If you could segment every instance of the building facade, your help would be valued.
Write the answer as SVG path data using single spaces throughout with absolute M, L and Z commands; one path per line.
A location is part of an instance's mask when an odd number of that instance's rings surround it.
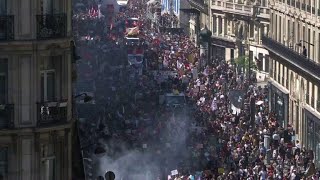
M 229 61 L 242 56 L 249 57 L 250 61 L 256 63 L 258 71 L 263 73 L 262 75 L 268 72 L 269 68 L 268 59 L 269 58 L 268 51 L 263 47 L 261 42 L 262 34 L 269 32 L 269 13 L 268 0 L 257 0 L 257 2 L 241 0 L 209 0 L 209 27 L 212 32 L 211 49 L 212 55 Z
M 185 21 L 187 25 L 183 29 L 188 29 L 187 34 L 189 34 L 190 39 L 194 40 L 195 43 L 198 44 L 200 43 L 199 38 L 199 34 L 202 28 L 203 28 L 207 25 L 208 17 L 208 6 L 207 1 L 203 0 L 187 0 L 181 2 L 181 10 L 180 8 L 181 13 L 183 13 L 187 15 L 187 20 Z
M 72 112 L 72 59 L 71 46 L 72 32 L 71 19 L 72 7 L 71 0 L 0 0 L 0 177 L 6 180 L 45 180 L 72 179 L 71 156 L 71 139 L 73 119 Z
M 320 55 L 320 2 L 312 0 L 300 1 L 286 0 L 288 1 L 270 1 L 270 29 L 269 33 L 262 37 L 263 44 L 269 51 L 270 59 L 269 63 L 270 73 L 270 99 L 269 104 L 270 108 L 276 115 L 283 126 L 292 126 L 295 131 L 295 139 L 299 140 L 306 148 L 313 150 L 315 157 L 315 162 L 319 167 L 320 163 L 320 135 L 319 131 L 320 125 Z

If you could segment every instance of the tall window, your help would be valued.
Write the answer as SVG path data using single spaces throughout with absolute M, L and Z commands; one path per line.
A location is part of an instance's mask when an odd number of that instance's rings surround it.
M 263 54 L 261 53 L 258 54 L 257 67 L 259 71 L 263 71 Z
M 55 180 L 56 172 L 56 165 L 54 153 L 53 149 L 53 145 L 51 144 L 47 145 L 42 145 L 41 150 L 42 156 L 41 161 L 41 165 L 42 171 L 41 169 L 42 175 L 41 179 L 44 180 Z
M 217 27 L 216 29 L 217 25 L 216 16 L 213 16 L 213 22 L 212 20 L 213 26 L 213 33 L 216 33 L 217 31 Z
M 268 61 L 271 61 L 269 59 L 269 55 L 265 55 L 265 72 L 269 72 L 269 63 L 272 63 Z M 269 75 L 272 76 L 272 75 L 273 74 Z
M 318 60 L 316 60 L 319 64 L 320 60 L 320 32 L 318 35 L 318 53 L 317 57 L 318 55 Z
M 0 147 L 0 180 L 2 176 L 3 179 L 7 179 L 8 171 L 8 148 L 6 147 Z
M 249 24 L 250 32 L 250 37 L 248 38 L 254 38 L 254 34 L 255 30 L 254 27 L 255 29 L 254 24 L 255 23 L 251 23 Z
M 53 12 L 53 0 L 41 0 L 41 13 L 44 14 L 52 14 Z
M 55 101 L 56 91 L 55 93 L 56 85 L 56 72 L 55 64 L 56 62 L 58 60 L 52 57 L 47 57 L 50 59 L 45 59 L 42 61 L 41 68 L 41 99 L 44 103 L 45 102 Z
M 317 86 L 317 111 L 320 112 L 320 86 Z
M 310 53 L 311 47 L 310 42 L 311 44 L 311 32 L 310 28 L 308 28 L 308 32 L 307 36 L 308 40 L 306 41 L 308 41 L 307 46 L 308 47 L 307 52 L 308 58 L 310 58 Z
M 41 99 L 43 102 L 50 101 L 54 101 L 55 99 L 55 71 L 53 70 L 43 70 L 45 71 L 41 71 L 41 89 L 42 93 L 41 95 Z
M 222 34 L 222 19 L 220 16 L 218 19 L 219 30 L 218 28 L 218 35 Z
M 7 13 L 7 0 L 0 0 L 0 15 L 6 15 Z
M 306 98 L 305 96 L 306 100 L 306 103 L 309 104 L 310 104 L 309 101 L 310 90 L 309 86 L 310 88 L 309 83 L 307 80 L 306 94 Z
M 311 86 L 311 105 L 314 109 L 315 107 L 314 103 L 315 103 L 314 99 L 315 95 L 315 89 L 314 91 L 315 87 L 313 83 Z
M 7 59 L 0 59 L 0 104 L 5 104 L 7 101 L 7 72 L 8 70 Z

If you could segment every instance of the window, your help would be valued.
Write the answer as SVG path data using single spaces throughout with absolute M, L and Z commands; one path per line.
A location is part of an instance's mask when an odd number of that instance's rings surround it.
M 41 0 L 41 13 L 44 14 L 53 14 L 53 0 Z
M 286 66 L 282 65 L 282 70 L 281 74 L 282 78 L 282 85 L 285 86 L 285 81 L 284 83 L 285 79 L 285 67 Z
M 219 29 L 218 30 L 218 35 L 222 34 L 222 19 L 220 16 L 218 19 L 218 22 L 219 20 L 218 25 Z
M 8 70 L 7 59 L 0 59 L 0 104 L 5 104 L 7 101 L 7 72 Z
M 260 53 L 258 55 L 257 63 L 257 67 L 259 71 L 263 71 L 263 55 L 264 54 Z
M 309 86 L 310 88 L 309 83 L 307 80 L 307 86 L 305 91 L 307 92 L 305 93 L 306 95 L 305 99 L 306 97 L 306 103 L 309 104 L 309 96 L 310 90 Z
M 295 28 L 297 27 L 295 27 L 295 23 L 293 19 L 292 26 L 292 32 L 290 32 L 292 37 L 290 37 L 294 39 L 292 39 L 294 43 Z
M 288 42 L 286 42 L 289 47 L 290 45 L 291 37 L 291 33 L 290 28 L 291 30 L 290 26 L 291 24 L 289 19 L 287 22 L 287 30 L 286 41 Z
M 315 90 L 315 88 L 313 84 L 311 86 L 311 105 L 314 109 L 315 108 L 315 104 L 314 106 L 315 100 L 314 101 L 315 93 L 314 95 L 315 91 L 314 88 Z
M 231 48 L 230 55 L 232 62 L 234 62 L 234 49 L 232 49 Z
M 320 86 L 318 86 L 317 89 L 317 111 L 320 112 Z
M 254 38 L 254 31 L 255 31 L 254 27 L 254 23 L 250 23 L 249 25 L 250 31 L 250 37 L 248 38 Z
M 212 20 L 213 26 L 213 33 L 216 33 L 217 31 L 217 27 L 216 29 L 217 25 L 216 16 L 213 16 L 213 22 Z
M 313 35 L 312 38 L 313 36 L 311 44 L 312 42 L 313 46 L 311 46 L 312 48 L 312 55 L 311 59 L 314 61 L 316 61 L 315 56 L 315 50 L 316 52 L 314 45 L 315 47 L 315 40 L 316 36 L 315 31 L 313 31 Z
M 44 70 L 46 71 L 41 71 L 41 100 L 44 102 L 50 101 L 54 101 L 55 99 L 55 71 L 53 70 Z
M 50 57 L 43 57 L 43 60 L 41 61 L 40 68 L 40 77 L 41 83 L 40 81 L 41 89 L 41 101 L 44 102 L 48 102 L 57 101 L 56 96 L 60 94 L 56 91 L 60 89 L 59 88 L 60 82 L 58 85 L 59 80 L 61 79 L 58 73 L 61 66 L 62 61 L 62 57 L 60 56 L 54 56 Z
M 308 40 L 307 47 L 308 47 L 307 52 L 308 58 L 310 58 L 310 53 L 311 47 L 310 42 L 311 44 L 311 32 L 310 28 L 308 28 L 308 32 L 307 36 Z
M 8 171 L 8 148 L 6 147 L 0 147 L 0 180 L 2 176 L 3 179 L 7 179 Z
M 269 55 L 265 55 L 265 71 L 268 72 L 269 72 L 269 62 L 270 64 L 269 59 Z
M 289 84 L 289 70 L 287 67 L 286 72 L 286 88 L 289 89 L 290 89 Z
M 41 169 L 42 175 L 41 179 L 44 180 L 55 180 L 56 172 L 56 165 L 55 167 L 56 162 L 55 157 L 53 151 L 53 145 L 51 144 L 47 145 L 42 145 L 41 150 L 41 157 L 42 155 L 41 162 Z
M 6 15 L 7 13 L 7 0 L 0 0 L 0 15 Z
M 317 54 L 318 58 L 317 62 L 319 63 L 320 61 L 320 32 L 318 35 L 318 56 Z

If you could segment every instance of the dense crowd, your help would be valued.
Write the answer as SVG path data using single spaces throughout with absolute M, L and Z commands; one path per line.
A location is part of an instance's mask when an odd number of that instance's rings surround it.
M 180 35 L 176 36 L 162 33 L 158 35 L 157 39 L 161 39 L 170 49 L 162 48 L 158 54 L 158 61 L 154 61 L 156 65 L 160 63 L 161 68 L 173 70 L 178 72 L 181 83 L 187 83 L 189 96 L 197 107 L 196 119 L 198 127 L 202 127 L 202 132 L 194 131 L 190 141 L 193 142 L 193 158 L 194 166 L 190 171 L 203 171 L 195 173 L 185 172 L 170 178 L 173 179 L 195 179 L 194 174 L 198 174 L 204 179 L 318 179 L 319 175 L 315 169 L 313 161 L 314 157 L 313 152 L 308 150 L 300 145 L 299 141 L 293 139 L 294 131 L 290 125 L 287 127 L 281 127 L 274 113 L 269 112 L 268 101 L 268 87 L 261 88 L 250 83 L 251 79 L 247 79 L 242 73 L 238 75 L 234 65 L 229 64 L 221 59 L 212 58 L 206 67 L 201 67 L 199 52 L 193 43 L 186 37 Z M 243 91 L 243 101 L 241 107 L 235 109 L 231 108 L 232 103 L 231 98 L 233 90 Z
M 238 72 L 235 66 L 218 57 L 210 58 L 210 62 L 203 63 L 207 57 L 201 56 L 195 42 L 186 35 L 162 32 L 157 31 L 157 28 L 150 28 L 143 14 L 145 6 L 142 2 L 134 1 L 132 7 L 124 13 L 119 13 L 116 17 L 118 23 L 128 17 L 139 17 L 146 26 L 143 30 L 144 39 L 148 45 L 148 50 L 144 57 L 148 63 L 147 69 L 143 75 L 138 76 L 133 80 L 128 81 L 128 86 L 123 86 L 121 79 L 116 79 L 114 84 L 110 85 L 111 91 L 114 93 L 112 103 L 109 102 L 107 115 L 109 122 L 113 119 L 118 119 L 121 127 L 132 130 L 128 133 L 113 132 L 113 136 L 131 143 L 132 147 L 137 148 L 140 142 L 156 141 L 163 146 L 167 141 L 156 135 L 166 130 L 168 124 L 176 129 L 183 128 L 190 128 L 190 134 L 188 138 L 188 148 L 190 147 L 190 159 L 180 161 L 188 161 L 186 166 L 174 167 L 167 164 L 166 173 L 174 168 L 178 169 L 178 174 L 172 174 L 167 178 L 172 180 L 225 179 L 259 179 L 263 180 L 268 179 L 290 180 L 301 179 L 318 179 L 320 174 L 316 172 L 313 161 L 314 157 L 313 153 L 300 145 L 299 141 L 294 139 L 294 131 L 291 126 L 281 127 L 274 113 L 269 111 L 268 102 L 268 88 L 257 86 L 243 74 Z M 195 120 L 191 126 L 170 120 L 166 109 L 156 110 L 152 108 L 158 104 L 149 102 L 156 102 L 161 84 L 156 74 L 148 73 L 153 70 L 165 71 L 169 70 L 177 73 L 169 79 L 169 87 L 187 93 L 195 112 L 191 114 Z M 101 28 L 97 28 L 91 33 L 89 37 L 103 37 L 108 32 L 113 38 L 105 39 L 95 38 L 93 44 L 88 41 L 81 42 L 84 49 L 96 49 L 92 54 L 105 54 L 102 59 L 111 56 L 107 52 L 118 54 L 110 48 L 118 47 L 114 42 L 121 38 L 121 32 L 116 36 L 111 32 L 97 29 L 104 29 L 106 25 L 102 23 Z M 111 73 L 110 69 L 105 69 L 99 77 L 101 82 L 108 81 L 106 74 Z M 137 120 L 132 125 L 129 120 L 141 118 L 151 119 L 151 126 L 145 121 L 139 124 Z M 236 101 L 233 92 L 241 92 L 241 104 L 235 107 Z M 162 18 L 168 24 L 169 14 L 163 14 Z M 99 21 L 91 19 L 88 23 L 93 22 L 95 28 Z M 168 136 L 176 136 L 175 132 L 170 132 Z M 153 148 L 158 153 L 167 153 L 157 151 L 155 144 Z M 155 136 L 150 140 L 150 133 Z M 171 146 L 180 143 L 175 141 Z M 134 95 L 130 94 L 134 91 Z

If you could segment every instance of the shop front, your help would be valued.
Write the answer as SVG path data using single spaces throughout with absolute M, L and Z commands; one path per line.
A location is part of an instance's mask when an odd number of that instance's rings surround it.
M 228 39 L 215 36 L 212 36 L 211 41 L 211 57 L 226 60 L 230 60 L 230 58 L 234 58 L 234 49 L 236 48 L 235 43 L 235 41 Z
M 304 144 L 306 148 L 313 151 L 314 157 L 314 162 L 318 168 L 319 166 L 320 168 L 320 130 L 319 132 L 320 126 L 320 120 L 319 115 L 316 115 L 311 108 L 305 107 L 304 110 L 304 118 L 305 124 Z
M 269 88 L 269 109 L 270 111 L 275 113 L 277 119 L 280 126 L 285 127 L 287 127 L 288 123 L 288 119 L 289 113 L 288 115 L 289 97 L 289 91 L 284 88 L 279 84 L 273 80 L 270 80 L 268 84 Z

